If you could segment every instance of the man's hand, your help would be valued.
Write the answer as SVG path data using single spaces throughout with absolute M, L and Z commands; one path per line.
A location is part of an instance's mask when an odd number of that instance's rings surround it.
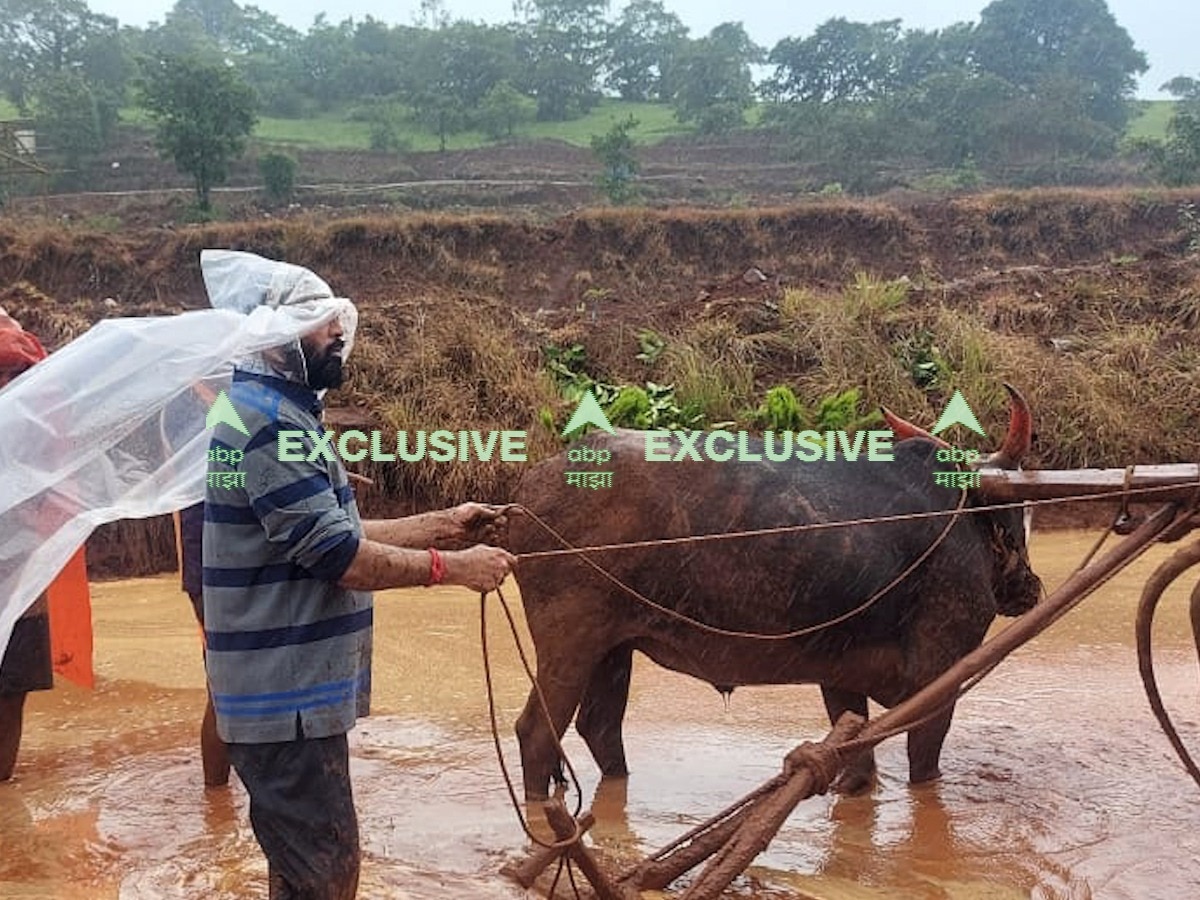
M 495 590 L 504 580 L 516 563 L 516 558 L 505 550 L 480 544 L 463 551 L 450 551 L 443 554 L 446 570 L 443 583 L 460 585 L 476 591 L 484 592 Z
M 450 531 L 446 536 L 446 540 L 453 540 L 494 545 L 503 542 L 506 535 L 509 514 L 517 509 L 513 506 L 501 506 L 468 502 L 446 510 Z

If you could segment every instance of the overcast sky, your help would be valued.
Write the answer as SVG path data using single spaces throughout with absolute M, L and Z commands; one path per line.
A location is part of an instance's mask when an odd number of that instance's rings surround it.
M 753 40 L 769 49 L 783 37 L 806 37 L 821 23 L 835 16 L 863 22 L 900 18 L 907 27 L 931 29 L 962 21 L 975 21 L 988 0 L 750 0 L 740 3 L 730 0 L 663 0 L 663 5 L 678 16 L 697 38 L 723 22 L 740 20 Z M 1137 48 L 1146 54 L 1150 69 L 1141 80 L 1138 95 L 1143 98 L 1167 97 L 1157 89 L 1166 81 L 1178 75 L 1200 76 L 1196 47 L 1200 34 L 1200 0 L 1108 0 L 1108 5 L 1118 23 L 1129 33 Z M 302 32 L 307 30 L 317 13 L 324 11 L 332 22 L 368 16 L 393 24 L 413 24 L 420 0 L 246 0 L 238 5 L 255 5 Z M 123 24 L 143 26 L 152 21 L 162 21 L 175 0 L 87 0 L 91 10 L 116 17 Z M 452 17 L 495 23 L 514 20 L 511 0 L 446 0 L 444 5 Z M 626 4 L 626 0 L 612 0 L 610 19 Z

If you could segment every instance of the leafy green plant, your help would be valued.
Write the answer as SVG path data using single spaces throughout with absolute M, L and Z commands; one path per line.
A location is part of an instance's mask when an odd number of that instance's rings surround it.
M 853 431 L 873 420 L 874 415 L 860 416 L 858 412 L 860 396 L 858 389 L 853 388 L 846 391 L 826 397 L 821 400 L 815 413 L 813 425 L 818 431 L 835 430 Z
M 680 405 L 677 398 L 674 385 L 662 385 L 647 381 L 646 390 L 651 403 L 650 427 L 673 430 L 689 429 L 701 427 L 705 424 L 703 410 L 700 404 L 695 402 Z
M 545 365 L 564 399 L 572 403 L 578 402 L 586 390 L 591 391 L 613 425 L 641 429 L 658 429 L 675 430 L 701 427 L 704 422 L 703 407 L 698 403 L 679 403 L 674 385 L 648 381 L 643 385 L 617 385 L 593 378 L 585 372 L 586 352 L 580 343 L 565 347 L 550 345 L 544 348 Z M 538 413 L 544 424 L 553 429 L 554 415 L 548 409 Z
M 650 365 L 654 364 L 662 354 L 666 346 L 665 340 L 656 332 L 650 329 L 643 329 L 636 333 L 640 351 L 636 356 L 638 360 Z
M 621 388 L 617 396 L 608 408 L 607 413 L 610 423 L 616 426 L 644 429 L 652 426 L 653 415 L 650 396 L 644 388 L 628 385 Z
M 763 402 L 754 415 L 755 424 L 764 430 L 777 431 L 794 431 L 804 428 L 806 416 L 802 405 L 791 388 L 785 385 L 781 385 L 769 389 Z
M 932 390 L 945 386 L 951 373 L 951 369 L 937 345 L 933 343 L 933 334 L 927 330 L 921 330 L 897 342 L 897 355 L 912 379 L 915 385 L 925 390 Z
M 571 383 L 578 382 L 581 377 L 587 378 L 583 370 L 586 362 L 586 353 L 583 345 L 577 343 L 566 347 L 559 347 L 555 345 L 548 345 L 542 350 L 546 360 L 545 365 L 561 388 L 564 383 Z

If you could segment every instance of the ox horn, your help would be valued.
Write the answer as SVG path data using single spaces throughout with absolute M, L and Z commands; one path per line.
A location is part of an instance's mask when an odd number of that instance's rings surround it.
M 979 467 L 1015 469 L 1030 451 L 1032 438 L 1032 415 L 1028 404 L 1018 390 L 1010 384 L 1004 383 L 1004 387 L 1010 396 L 1010 422 L 1008 432 L 1001 448 L 979 463 Z
M 885 420 L 895 435 L 898 441 L 914 438 L 920 438 L 928 440 L 943 448 L 949 448 L 951 445 L 942 439 L 937 437 L 893 413 L 885 407 L 880 406 L 880 410 Z

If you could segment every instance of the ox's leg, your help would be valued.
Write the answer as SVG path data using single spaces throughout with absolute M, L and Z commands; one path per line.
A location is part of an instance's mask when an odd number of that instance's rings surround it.
M 632 663 L 632 646 L 627 644 L 614 648 L 595 668 L 584 693 L 575 727 L 587 744 L 604 777 L 608 778 L 628 776 L 628 772 L 623 741 L 622 726 L 628 700 Z
M 902 694 L 885 702 L 890 706 L 913 695 L 981 644 L 995 613 L 995 602 L 991 597 L 947 592 L 915 616 L 906 644 L 905 678 L 900 679 Z M 954 708 L 952 704 L 928 721 L 910 731 L 907 740 L 910 784 L 929 782 L 941 777 L 940 754 L 953 717 Z
M 953 717 L 954 708 L 953 703 L 949 708 L 929 721 L 910 731 L 907 738 L 907 752 L 909 764 L 909 783 L 917 784 L 935 780 L 941 777 L 939 760 L 941 751 Z
M 536 688 L 532 689 L 523 711 L 515 724 L 520 746 L 526 800 L 546 800 L 549 781 L 559 768 L 559 757 L 554 738 L 561 738 L 577 709 L 585 688 L 598 661 L 597 657 L 553 653 L 552 645 L 538 661 L 537 676 L 553 726 L 553 733 L 548 724 Z M 539 651 L 547 645 L 538 644 Z M 602 654 L 607 648 L 597 651 Z
M 834 785 L 835 790 L 844 794 L 859 794 L 870 788 L 874 779 L 876 768 L 873 750 L 867 749 L 849 761 L 841 775 Z M 836 723 L 843 713 L 850 711 L 866 719 L 868 714 L 868 698 L 860 693 L 822 685 L 821 692 L 831 725 Z

